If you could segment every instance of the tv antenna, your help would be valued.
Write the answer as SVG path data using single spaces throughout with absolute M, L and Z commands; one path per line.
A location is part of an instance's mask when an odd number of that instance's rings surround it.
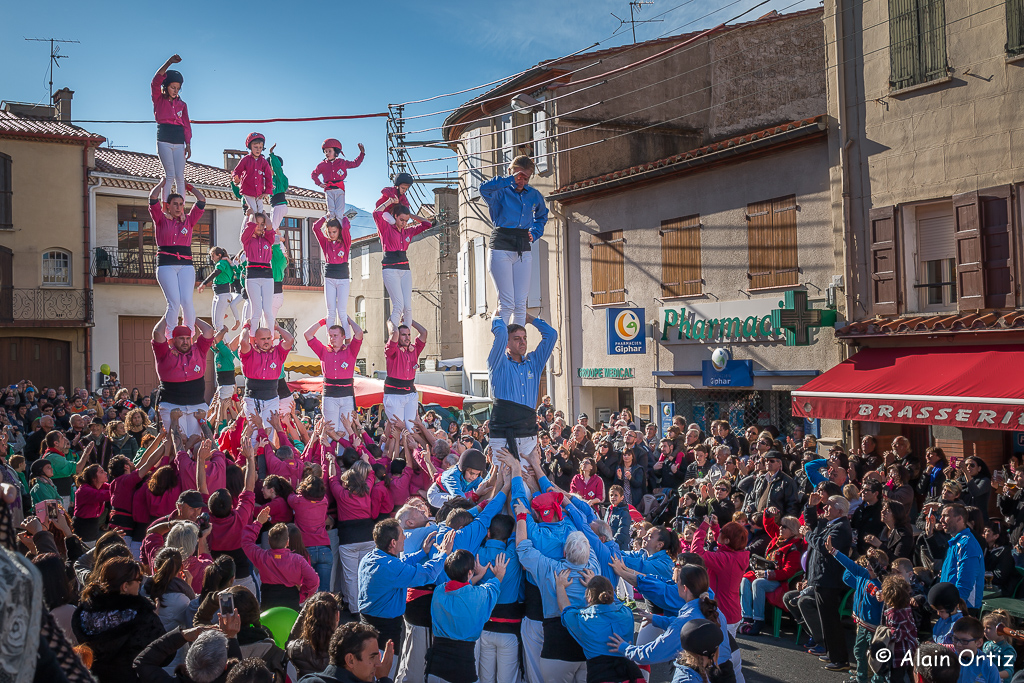
M 620 21 L 620 28 L 627 23 L 631 24 L 633 42 L 636 43 L 636 39 L 635 28 L 636 24 L 651 23 L 659 23 L 663 21 L 659 19 L 645 20 L 636 20 L 634 14 L 642 11 L 643 6 L 654 4 L 653 0 L 632 0 L 629 2 L 630 12 L 630 20 L 623 20 L 613 13 L 611 13 L 613 17 Z
M 77 44 L 81 41 L 73 40 L 67 40 L 51 38 L 25 38 L 26 41 L 43 42 L 49 42 L 51 50 L 50 53 L 49 79 L 49 91 L 50 103 L 52 103 L 53 87 L 53 68 L 55 64 L 59 69 L 59 59 L 69 57 L 69 55 L 60 54 L 60 43 L 73 43 Z

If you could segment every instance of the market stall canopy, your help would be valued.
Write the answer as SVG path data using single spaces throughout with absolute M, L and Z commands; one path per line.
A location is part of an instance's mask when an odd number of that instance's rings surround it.
M 290 353 L 284 365 L 285 372 L 294 372 L 309 375 L 316 375 L 322 372 L 321 363 L 319 358 Z
M 384 381 L 356 375 L 353 382 L 357 407 L 366 408 L 382 403 Z M 465 399 L 469 397 L 434 386 L 418 384 L 415 387 L 420 396 L 420 402 L 424 404 L 435 403 L 447 408 L 463 408 Z M 322 375 L 288 382 L 288 386 L 291 391 L 318 392 L 322 391 L 323 379 Z
M 980 428 L 1013 431 L 1024 431 L 1024 346 L 1004 345 L 889 348 L 870 348 L 862 350 L 792 393 L 793 414 L 801 417 L 926 425 L 948 425 L 963 428 Z

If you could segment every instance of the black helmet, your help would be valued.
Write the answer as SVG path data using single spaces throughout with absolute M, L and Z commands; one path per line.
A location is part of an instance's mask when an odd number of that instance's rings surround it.
M 408 184 L 410 185 L 414 183 L 414 179 L 412 175 L 405 172 L 400 172 L 395 178 L 394 182 L 394 186 L 397 187 L 402 184 Z
M 183 84 L 183 76 L 179 71 L 175 70 L 167 70 L 165 74 L 162 85 L 165 87 L 172 83 L 178 83 L 179 85 Z

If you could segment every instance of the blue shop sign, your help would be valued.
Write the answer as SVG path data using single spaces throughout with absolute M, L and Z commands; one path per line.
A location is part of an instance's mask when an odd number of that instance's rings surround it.
M 607 313 L 607 353 L 611 355 L 634 354 L 646 354 L 645 313 L 645 308 L 608 308 Z
M 753 360 L 729 360 L 722 370 L 716 370 L 711 360 L 703 360 L 702 365 L 702 373 L 703 387 L 753 387 Z

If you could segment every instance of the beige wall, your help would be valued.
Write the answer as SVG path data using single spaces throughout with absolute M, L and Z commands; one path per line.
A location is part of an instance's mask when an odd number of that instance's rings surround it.
M 701 377 L 656 378 L 653 371 L 699 370 L 717 346 L 728 346 L 734 359 L 753 359 L 755 370 L 800 370 L 808 372 L 800 377 L 754 377 L 754 389 L 791 391 L 840 361 L 840 348 L 831 329 L 819 329 L 809 347 L 788 347 L 781 343 L 661 343 L 659 326 L 653 339 L 648 338 L 646 355 L 607 355 L 606 339 L 606 306 L 589 306 L 592 278 L 589 243 L 594 233 L 623 228 L 625 237 L 624 270 L 628 306 L 645 308 L 647 322 L 658 321 L 661 306 L 765 299 L 778 303 L 787 288 L 748 292 L 746 204 L 795 193 L 798 206 L 799 282 L 806 287 L 814 307 L 823 308 L 826 287 L 841 266 L 834 256 L 828 185 L 827 145 L 820 139 L 797 148 L 608 196 L 566 205 L 570 233 L 568 261 L 581 267 L 568 270 L 569 296 L 576 305 L 567 325 L 576 332 L 570 340 L 570 367 L 632 367 L 636 373 L 633 380 L 573 378 L 576 405 L 598 407 L 601 400 L 618 400 L 594 388 L 634 387 L 634 403 L 657 406 L 657 400 L 669 400 L 669 389 L 702 388 Z M 703 295 L 662 301 L 660 222 L 664 219 L 700 214 Z
M 79 144 L 15 140 L 0 137 L 0 151 L 12 157 L 13 231 L 0 231 L 0 244 L 14 251 L 14 287 L 33 288 L 42 286 L 41 255 L 46 249 L 59 248 L 71 252 L 71 288 L 83 289 L 86 285 L 83 281 L 83 234 L 85 202 L 83 196 L 83 146 Z

